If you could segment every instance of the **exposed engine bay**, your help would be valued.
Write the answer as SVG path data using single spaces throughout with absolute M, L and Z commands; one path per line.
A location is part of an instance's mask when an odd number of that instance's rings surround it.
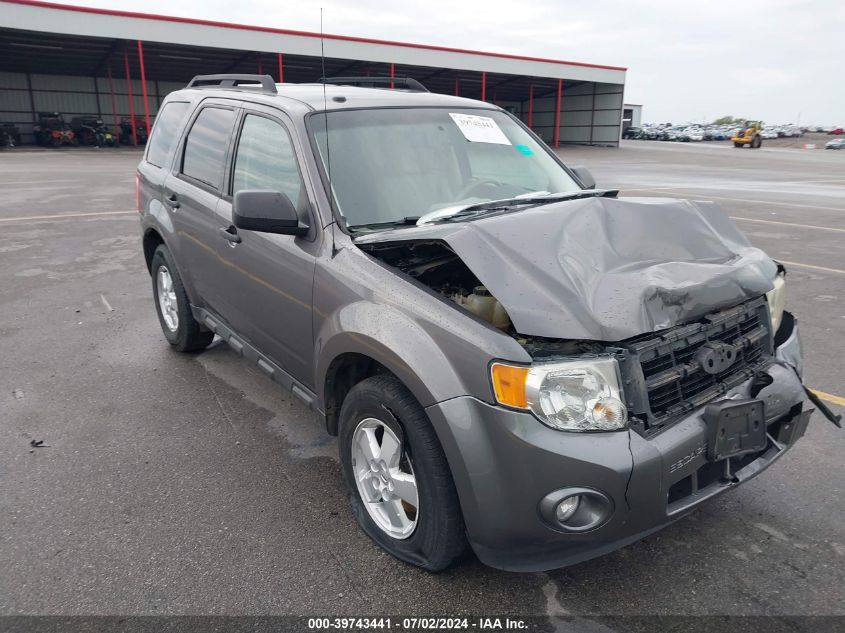
M 434 291 L 514 338 L 534 357 L 553 356 L 568 354 L 596 352 L 601 351 L 601 346 L 587 341 L 571 341 L 521 335 L 516 331 L 504 306 L 489 291 L 456 253 L 444 242 L 437 240 L 425 241 L 389 242 L 359 245 L 361 249 L 385 263 L 400 270 Z

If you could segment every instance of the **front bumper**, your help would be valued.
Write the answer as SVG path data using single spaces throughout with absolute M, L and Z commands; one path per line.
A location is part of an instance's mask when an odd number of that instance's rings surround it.
M 746 481 L 773 463 L 802 436 L 811 411 L 803 411 L 805 393 L 799 377 L 801 352 L 796 323 L 790 336 L 777 348 L 777 362 L 766 369 L 774 381 L 756 396 L 764 402 L 769 441 L 762 451 L 730 460 L 727 470 L 725 463 L 706 460 L 706 426 L 700 409 L 648 440 L 633 431 L 582 434 L 559 432 L 542 425 L 530 414 L 503 409 L 469 397 L 455 398 L 426 408 L 449 461 L 460 500 L 470 542 L 481 561 L 491 566 L 516 571 L 538 571 L 563 567 L 607 553 L 653 533 L 692 510 L 699 503 Z M 601 492 L 611 504 L 610 518 L 593 530 L 568 534 L 542 518 L 539 505 L 542 498 L 558 489 L 581 487 Z M 730 391 L 726 397 L 748 397 L 751 380 Z

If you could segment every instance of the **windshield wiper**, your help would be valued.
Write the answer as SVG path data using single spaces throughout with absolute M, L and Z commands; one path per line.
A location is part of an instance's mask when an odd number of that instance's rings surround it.
M 618 190 L 581 190 L 576 192 L 560 193 L 527 197 L 520 197 L 489 201 L 455 209 L 454 213 L 445 216 L 441 216 L 422 223 L 425 224 L 439 222 L 460 221 L 470 219 L 493 212 L 512 210 L 519 207 L 538 206 L 563 201 L 595 197 L 614 197 L 618 196 Z
M 415 225 L 420 218 L 420 216 L 407 216 L 400 219 L 389 221 L 374 223 L 361 224 L 348 226 L 349 230 L 354 232 L 371 230 L 374 231 L 386 228 L 394 227 L 398 226 Z

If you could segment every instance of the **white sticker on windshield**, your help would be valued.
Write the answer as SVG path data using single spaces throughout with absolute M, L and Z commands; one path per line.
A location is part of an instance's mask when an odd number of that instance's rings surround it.
M 474 142 L 511 145 L 511 143 L 499 126 L 492 118 L 488 117 L 473 115 L 454 113 L 448 113 L 468 141 Z

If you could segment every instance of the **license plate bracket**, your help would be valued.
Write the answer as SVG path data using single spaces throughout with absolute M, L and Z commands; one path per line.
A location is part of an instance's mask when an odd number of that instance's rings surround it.
M 706 405 L 704 419 L 707 425 L 707 458 L 712 462 L 763 450 L 767 444 L 767 432 L 763 401 L 744 398 L 743 400 L 724 400 Z

